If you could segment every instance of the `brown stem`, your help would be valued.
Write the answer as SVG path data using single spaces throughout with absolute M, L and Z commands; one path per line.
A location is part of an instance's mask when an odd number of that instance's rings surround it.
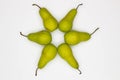
M 99 28 L 97 28 L 89 35 L 93 35 Z
M 21 35 L 25 37 L 26 37 L 28 36 L 21 33 L 23 32 L 20 32 L 20 36 Z
M 82 74 L 81 70 L 79 69 L 78 68 L 79 74 Z
M 79 4 L 76 8 L 76 11 L 79 7 L 79 6 L 83 5 L 83 3 Z
M 32 6 L 36 6 L 41 9 L 41 7 L 40 6 L 36 4 L 32 4 Z
M 37 76 L 38 67 L 37 69 L 36 67 L 35 76 Z

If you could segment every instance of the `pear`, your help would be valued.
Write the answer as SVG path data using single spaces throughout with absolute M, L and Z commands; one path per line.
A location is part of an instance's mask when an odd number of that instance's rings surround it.
M 47 44 L 47 46 L 46 44 L 44 48 L 43 48 L 41 56 L 38 62 L 38 66 L 36 70 L 35 74 L 37 77 L 37 73 L 38 69 L 41 69 L 45 67 L 50 61 L 54 59 L 57 53 L 57 49 L 56 46 L 55 46 L 52 44 Z
M 73 25 L 73 21 L 77 13 L 77 10 L 80 5 L 82 5 L 84 4 L 80 4 L 76 7 L 78 8 L 71 9 L 65 16 L 59 23 L 59 30 L 63 32 L 67 32 L 71 30 Z
M 72 30 L 68 32 L 64 35 L 64 39 L 67 44 L 71 45 L 75 45 L 79 43 L 84 41 L 88 41 L 91 37 L 91 35 L 92 35 L 100 28 L 98 28 L 94 30 L 91 34 L 86 32 L 82 32 L 74 30 Z
M 59 45 L 58 48 L 58 53 L 61 57 L 62 58 L 73 68 L 79 70 L 79 71 L 81 75 L 81 71 L 79 69 L 79 65 L 77 61 L 73 55 L 73 53 L 69 45 L 65 43 L 63 43 Z
M 51 32 L 57 29 L 58 25 L 58 23 L 56 19 L 55 19 L 53 15 L 52 17 L 52 15 L 46 8 L 38 6 L 37 4 L 33 4 L 33 6 L 35 6 L 39 7 L 39 13 L 43 21 L 43 24 L 46 29 Z
M 50 32 L 46 31 L 47 30 L 42 30 L 42 31 L 31 33 L 27 35 L 22 34 L 22 32 L 20 32 L 21 35 L 28 38 L 29 40 L 37 43 L 43 45 L 49 44 L 52 40 L 52 38 Z

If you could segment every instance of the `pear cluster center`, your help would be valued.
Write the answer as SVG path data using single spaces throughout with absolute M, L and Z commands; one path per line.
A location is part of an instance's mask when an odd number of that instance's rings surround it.
M 64 42 L 64 33 L 60 31 L 58 29 L 56 30 L 51 33 L 52 35 L 52 43 L 55 43 L 53 44 L 57 46 L 62 42 Z

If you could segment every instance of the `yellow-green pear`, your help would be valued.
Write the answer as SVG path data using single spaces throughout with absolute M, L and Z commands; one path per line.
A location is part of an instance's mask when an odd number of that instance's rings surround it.
M 44 68 L 50 61 L 54 59 L 57 53 L 57 49 L 55 45 L 51 44 L 46 45 L 43 49 L 42 52 L 42 53 L 38 62 L 38 67 L 37 67 L 35 75 L 37 76 L 37 70 L 40 69 Z
M 92 34 L 93 34 L 100 28 L 98 28 L 94 30 L 91 34 L 87 32 L 82 32 L 74 30 L 72 30 L 68 32 L 64 35 L 64 39 L 67 44 L 71 45 L 75 45 L 81 42 L 86 41 L 90 39 Z
M 39 7 L 39 13 L 43 21 L 43 24 L 46 29 L 51 32 L 57 29 L 58 25 L 58 23 L 56 19 L 54 17 L 46 8 L 38 6 L 37 4 L 33 4 L 33 6 L 35 6 Z
M 58 53 L 61 57 L 62 58 L 72 67 L 80 71 L 80 75 L 81 73 L 81 71 L 79 69 L 79 65 L 77 61 L 73 55 L 73 53 L 69 45 L 65 43 L 63 43 L 59 45 L 58 48 Z
M 77 10 L 80 5 L 82 5 L 84 4 L 80 4 L 76 7 L 78 8 L 71 9 L 65 16 L 59 23 L 59 30 L 63 32 L 67 32 L 71 30 L 73 25 L 73 21 L 77 13 Z
M 45 45 L 50 43 L 52 39 L 50 32 L 49 32 L 45 30 L 41 30 L 43 31 L 39 31 L 37 32 L 31 33 L 27 35 L 22 34 L 22 32 L 20 32 L 21 35 L 28 38 L 29 40 L 37 43 L 43 45 Z

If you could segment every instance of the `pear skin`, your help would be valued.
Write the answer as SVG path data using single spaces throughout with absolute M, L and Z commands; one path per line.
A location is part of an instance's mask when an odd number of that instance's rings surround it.
M 77 61 L 73 55 L 73 53 L 69 45 L 65 43 L 63 43 L 59 45 L 58 48 L 58 53 L 62 59 L 63 58 L 71 67 L 80 71 L 80 75 L 81 73 L 81 71 L 79 69 L 79 65 Z
M 37 70 L 40 69 L 44 68 L 50 61 L 54 59 L 57 53 L 57 49 L 56 46 L 53 45 L 53 44 L 49 44 L 47 45 L 43 48 L 41 56 L 38 63 L 38 67 L 37 67 L 35 75 L 37 76 Z
M 74 19 L 77 13 L 77 10 L 80 5 L 84 5 L 82 4 L 80 4 L 76 7 L 78 8 L 72 9 L 70 10 L 59 23 L 59 30 L 63 32 L 67 32 L 71 30 L 72 28 Z
M 52 38 L 50 32 L 49 32 L 45 30 L 41 30 L 43 31 L 39 31 L 37 32 L 31 33 L 27 35 L 22 34 L 22 32 L 20 32 L 21 35 L 28 38 L 30 41 L 37 43 L 41 45 L 45 45 L 50 43 L 52 40 Z
M 94 30 L 91 34 L 86 32 L 79 32 L 81 31 L 72 30 L 68 32 L 64 35 L 64 40 L 67 44 L 71 45 L 75 45 L 81 42 L 88 41 L 91 37 L 91 35 L 95 33 L 99 28 L 98 28 Z
M 45 27 L 45 29 L 51 32 L 57 29 L 58 25 L 58 22 L 55 18 L 46 8 L 38 6 L 37 4 L 33 4 L 33 6 L 35 6 L 39 7 L 39 13 L 42 19 L 44 27 Z

